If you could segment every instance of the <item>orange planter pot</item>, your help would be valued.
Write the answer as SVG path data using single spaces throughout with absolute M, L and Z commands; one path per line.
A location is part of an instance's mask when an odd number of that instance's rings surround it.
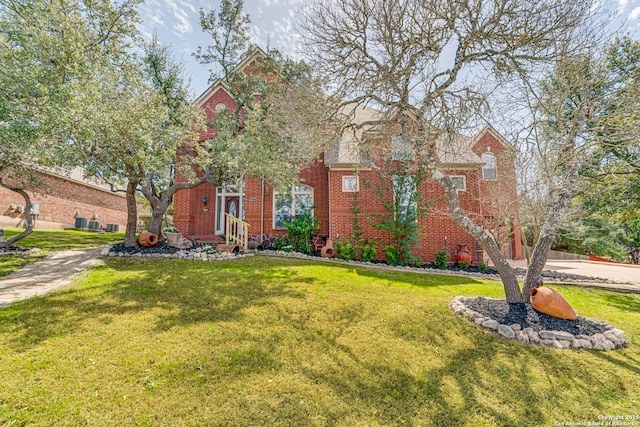
M 563 296 L 553 289 L 544 287 L 539 287 L 531 289 L 531 305 L 538 311 L 553 317 L 564 319 L 574 320 L 578 317 L 575 311 L 564 298 Z
M 137 241 L 139 245 L 147 247 L 153 246 L 158 242 L 158 238 L 155 234 L 148 232 L 143 232 L 138 236 Z

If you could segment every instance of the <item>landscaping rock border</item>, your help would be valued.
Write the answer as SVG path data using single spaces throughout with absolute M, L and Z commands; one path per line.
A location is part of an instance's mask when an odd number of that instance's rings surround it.
M 29 258 L 30 257 L 39 255 L 42 250 L 38 248 L 26 249 L 20 246 L 10 246 L 5 248 L 0 249 L 0 256 L 5 255 L 19 255 L 25 258 Z
M 240 254 L 225 252 L 216 253 L 215 248 L 209 246 L 201 246 L 196 248 L 184 249 L 171 248 L 174 250 L 168 250 L 162 247 L 158 247 L 156 251 L 152 248 L 136 249 L 130 251 L 120 250 L 123 245 L 120 244 L 116 245 L 107 245 L 101 252 L 101 256 L 116 257 L 140 257 L 151 258 L 174 259 L 187 260 L 210 261 L 223 261 L 237 259 L 252 256 L 255 254 Z
M 596 332 L 589 334 L 581 333 L 576 335 L 568 331 L 540 329 L 540 325 L 533 325 L 523 328 L 521 324 L 516 323 L 507 325 L 478 312 L 469 307 L 474 300 L 481 299 L 488 301 L 498 301 L 502 303 L 507 303 L 503 300 L 480 297 L 472 297 L 456 296 L 448 306 L 456 313 L 462 315 L 481 327 L 508 339 L 516 340 L 524 344 L 532 344 L 561 349 L 580 348 L 606 351 L 626 346 L 630 343 L 623 331 L 617 329 L 605 322 L 592 320 L 581 316 L 575 321 L 568 321 L 554 318 L 538 312 L 540 318 L 548 317 L 550 322 L 555 322 L 560 325 L 564 322 L 575 322 L 579 321 L 586 325 L 586 329 Z

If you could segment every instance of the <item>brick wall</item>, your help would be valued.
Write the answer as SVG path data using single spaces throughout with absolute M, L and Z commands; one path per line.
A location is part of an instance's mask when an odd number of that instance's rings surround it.
M 92 220 L 94 213 L 103 228 L 108 224 L 120 224 L 120 231 L 124 231 L 126 220 L 126 201 L 123 195 L 116 194 L 85 185 L 57 176 L 46 174 L 40 174 L 43 184 L 35 190 L 28 190 L 32 203 L 38 203 L 40 213 L 36 221 L 36 228 L 62 228 L 75 226 L 75 217 L 82 217 Z M 24 206 L 24 199 L 18 194 L 0 186 L 0 216 L 4 217 L 4 226 L 22 226 L 20 219 L 24 218 L 25 213 L 20 213 L 11 206 Z

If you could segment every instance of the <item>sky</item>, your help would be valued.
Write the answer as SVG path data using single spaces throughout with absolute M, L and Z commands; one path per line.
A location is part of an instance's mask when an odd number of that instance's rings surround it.
M 140 29 L 148 39 L 155 31 L 160 42 L 171 46 L 175 59 L 184 64 L 186 76 L 191 80 L 191 92 L 195 98 L 208 88 L 210 74 L 208 68 L 198 63 L 192 55 L 196 51 L 198 46 L 208 46 L 211 39 L 200 29 L 198 9 L 218 10 L 219 0 L 208 1 L 198 0 L 147 0 L 140 8 L 142 22 Z M 301 38 L 296 29 L 296 21 L 301 8 L 311 0 L 244 0 L 244 10 L 251 17 L 250 34 L 253 42 L 263 49 L 271 46 L 294 58 L 301 56 L 300 45 Z M 638 38 L 640 31 L 640 0 L 616 0 L 618 20 Z M 600 0 L 606 2 L 611 0 Z
M 147 0 L 140 8 L 142 23 L 140 28 L 145 37 L 150 38 L 155 31 L 160 42 L 171 46 L 175 59 L 185 65 L 185 73 L 191 80 L 191 91 L 196 97 L 208 88 L 210 72 L 207 67 L 198 63 L 192 55 L 199 46 L 205 47 L 211 43 L 211 37 L 202 32 L 199 21 L 199 9 L 219 10 L 219 0 L 208 1 L 200 0 Z M 294 58 L 300 56 L 299 43 L 300 37 L 295 28 L 297 15 L 300 9 L 306 2 L 305 0 L 244 0 L 244 11 L 251 17 L 250 33 L 253 43 L 264 49 L 268 47 L 275 48 Z

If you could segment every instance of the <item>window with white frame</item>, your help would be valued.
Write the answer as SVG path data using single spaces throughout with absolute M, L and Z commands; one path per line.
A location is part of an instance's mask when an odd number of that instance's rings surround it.
M 410 221 L 417 221 L 417 202 L 415 180 L 414 176 L 397 176 L 393 178 L 393 188 L 397 211 L 396 214 L 400 219 Z
M 273 229 L 286 229 L 285 223 L 291 222 L 293 217 L 298 215 L 305 214 L 313 215 L 313 188 L 302 184 L 294 184 L 290 193 L 282 193 L 274 192 L 274 206 Z
M 449 176 L 449 177 L 456 188 L 456 190 L 461 191 L 466 191 L 466 178 L 463 174 L 458 176 Z
M 358 192 L 359 190 L 359 177 L 357 176 L 343 176 L 342 179 L 342 191 L 345 192 Z
M 484 163 L 483 170 L 483 178 L 486 180 L 497 180 L 497 163 L 495 154 L 490 152 L 482 153 L 481 158 Z
M 412 149 L 410 144 L 402 140 L 400 136 L 392 136 L 392 156 L 393 160 L 410 160 L 414 159 L 414 153 Z

